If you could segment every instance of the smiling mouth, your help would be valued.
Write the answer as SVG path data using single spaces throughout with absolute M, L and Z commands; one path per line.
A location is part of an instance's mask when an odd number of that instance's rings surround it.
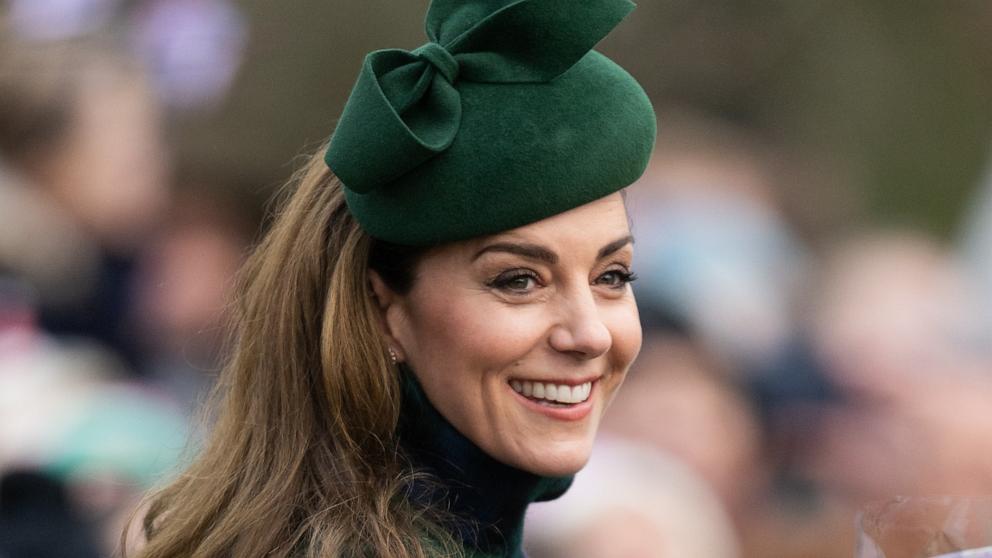
M 593 382 L 587 382 L 577 385 L 571 385 L 519 380 L 511 380 L 510 384 L 513 390 L 533 401 L 545 405 L 565 407 L 585 402 L 589 398 Z

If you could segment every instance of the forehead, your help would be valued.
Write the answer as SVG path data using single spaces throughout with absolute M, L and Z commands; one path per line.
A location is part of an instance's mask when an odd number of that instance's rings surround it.
M 562 254 L 590 252 L 595 253 L 605 244 L 630 234 L 630 230 L 627 213 L 623 198 L 618 192 L 557 215 L 504 232 L 455 243 L 451 246 L 460 254 L 471 257 L 489 244 L 500 242 L 518 242 L 537 244 Z

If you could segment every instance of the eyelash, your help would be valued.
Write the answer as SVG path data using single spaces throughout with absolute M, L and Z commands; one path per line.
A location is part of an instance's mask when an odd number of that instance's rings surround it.
M 602 275 L 612 274 L 616 274 L 619 278 L 619 283 L 612 287 L 619 290 L 624 287 L 628 284 L 636 280 L 637 280 L 638 276 L 633 272 L 625 270 L 610 270 Z
M 510 288 L 510 284 L 520 279 L 532 279 L 536 284 L 540 282 L 539 276 L 534 272 L 523 270 L 515 270 L 500 275 L 488 282 L 487 286 L 515 294 L 520 294 L 524 290 Z M 637 280 L 638 276 L 634 273 L 623 269 L 614 269 L 606 272 L 599 277 L 614 274 L 618 277 L 619 282 L 615 285 L 610 285 L 609 288 L 620 290 L 633 281 Z

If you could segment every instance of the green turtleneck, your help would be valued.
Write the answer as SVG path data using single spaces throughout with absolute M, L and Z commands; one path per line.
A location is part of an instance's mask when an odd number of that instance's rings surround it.
M 544 477 L 518 469 L 495 460 L 455 429 L 431 404 L 412 371 L 403 366 L 401 374 L 403 383 L 403 401 L 399 427 L 400 443 L 414 467 L 430 473 L 442 486 L 443 490 L 415 489 L 410 494 L 418 503 L 443 507 L 465 521 L 464 525 L 452 526 L 453 534 L 465 547 L 468 556 L 475 558 L 523 558 L 522 543 L 524 516 L 529 503 L 554 499 L 563 494 L 571 484 L 573 477 Z

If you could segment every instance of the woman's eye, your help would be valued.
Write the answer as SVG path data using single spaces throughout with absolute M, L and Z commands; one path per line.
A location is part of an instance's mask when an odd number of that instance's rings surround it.
M 493 287 L 506 291 L 519 293 L 526 292 L 537 286 L 537 278 L 530 274 L 521 273 L 498 277 L 489 284 Z
M 627 284 L 637 279 L 636 274 L 623 270 L 612 270 L 605 273 L 599 277 L 598 282 L 612 288 L 621 289 Z

